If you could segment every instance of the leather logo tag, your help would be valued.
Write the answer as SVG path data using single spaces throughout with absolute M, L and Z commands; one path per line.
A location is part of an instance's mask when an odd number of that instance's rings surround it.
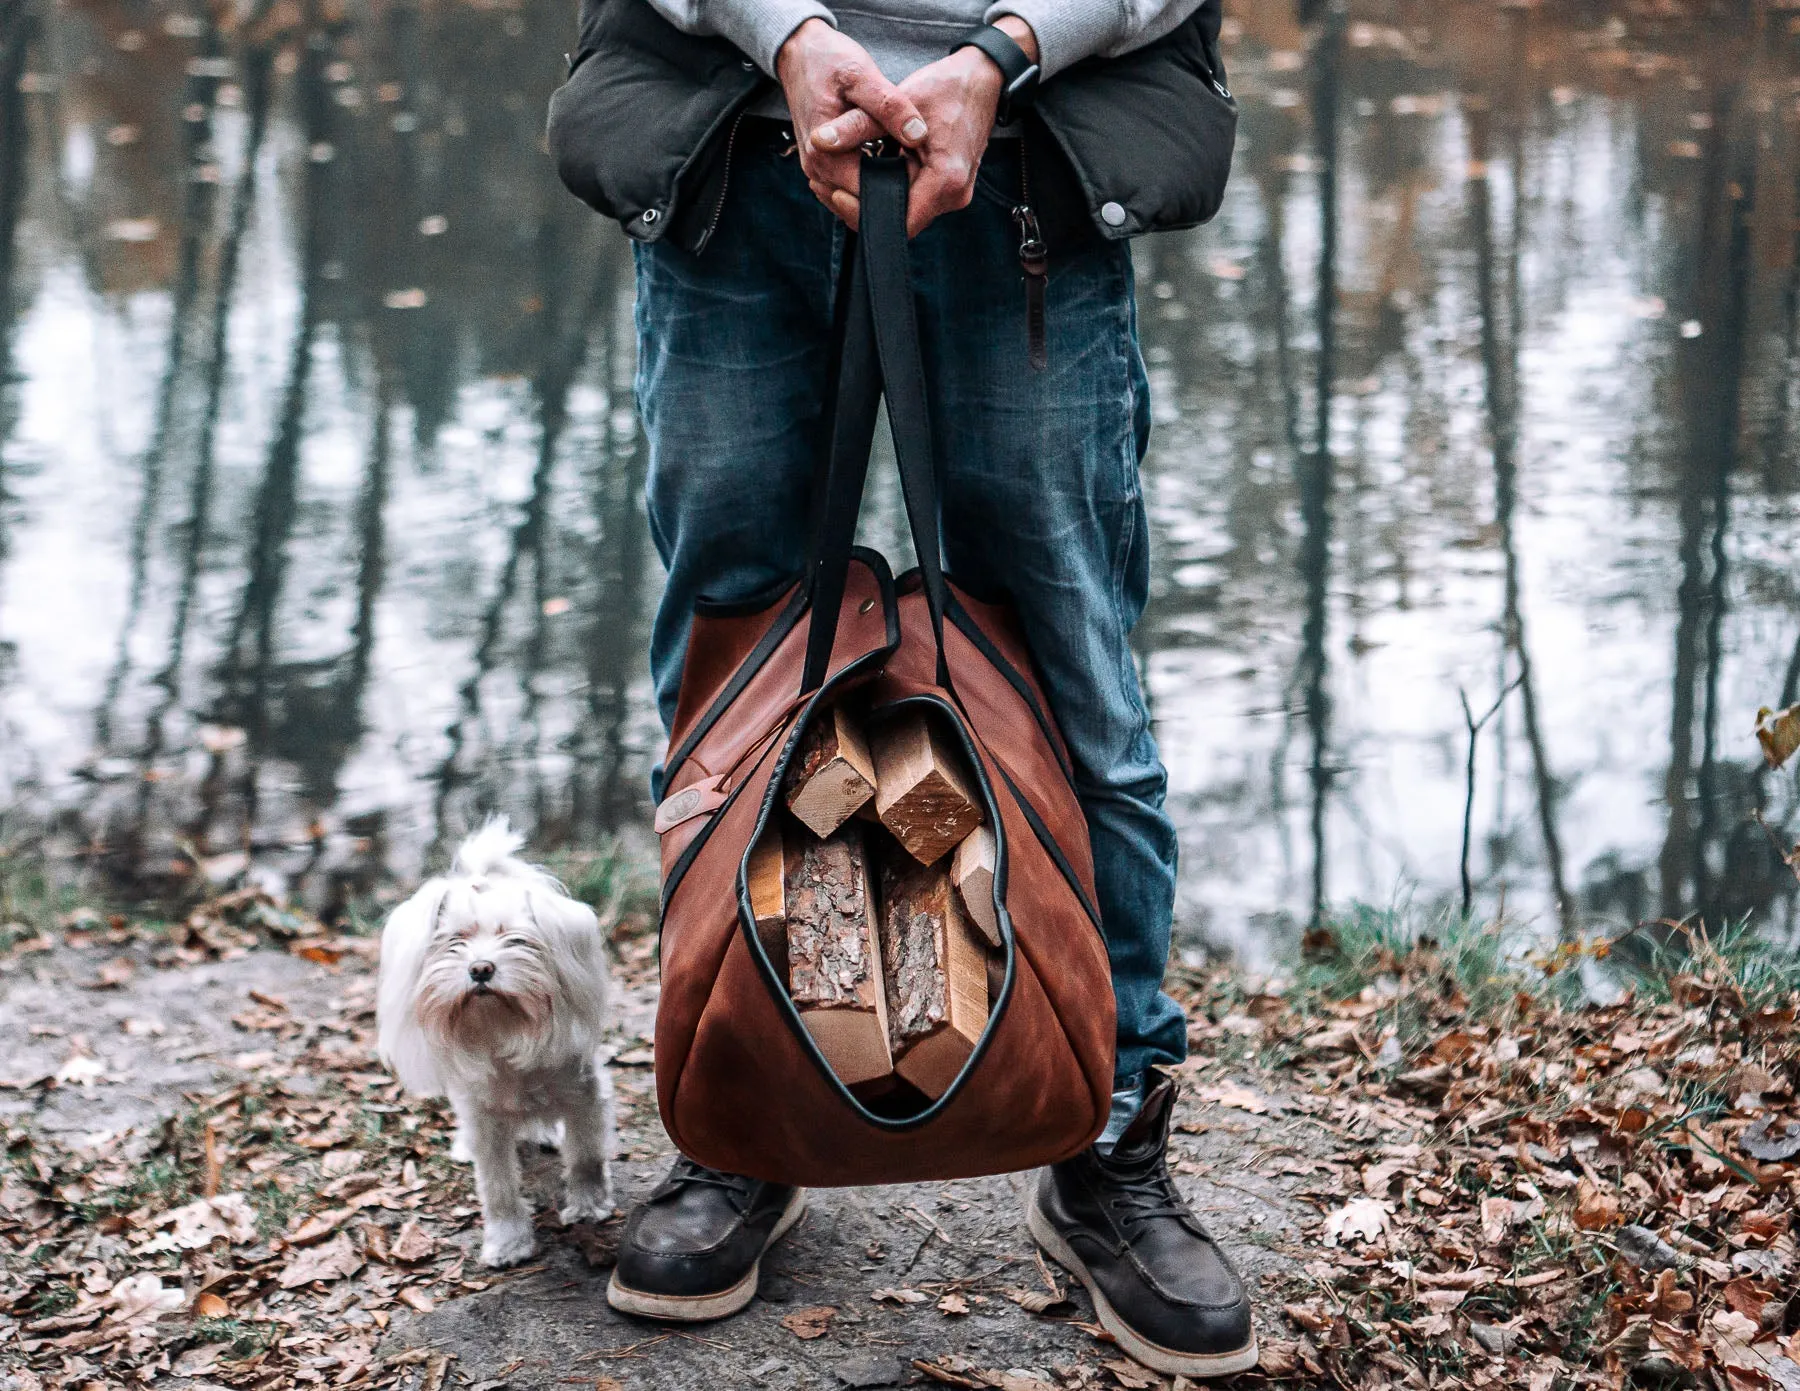
M 728 793 L 719 786 L 721 778 L 709 777 L 694 783 L 667 797 L 656 809 L 653 828 L 658 835 L 664 834 L 691 819 L 714 811 L 726 800 Z

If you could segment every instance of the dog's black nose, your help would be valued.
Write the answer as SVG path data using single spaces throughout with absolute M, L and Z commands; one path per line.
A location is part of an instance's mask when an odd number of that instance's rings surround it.
M 495 973 L 495 965 L 489 961 L 482 960 L 471 963 L 468 969 L 471 980 L 478 984 L 485 984 L 492 980 Z

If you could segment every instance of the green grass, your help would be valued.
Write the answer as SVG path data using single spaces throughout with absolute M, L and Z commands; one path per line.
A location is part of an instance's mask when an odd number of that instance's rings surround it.
M 67 883 L 53 873 L 42 851 L 36 846 L 0 843 L 0 953 L 8 950 L 19 941 L 55 927 L 63 916 L 84 905 L 79 883 Z
M 1660 1002 L 1670 1000 L 1679 978 L 1699 976 L 1708 984 L 1734 990 L 1750 1010 L 1776 1005 L 1800 995 L 1800 954 L 1761 935 L 1749 918 L 1744 918 L 1711 931 L 1701 924 L 1680 924 L 1653 937 L 1639 931 L 1622 940 L 1607 959 L 1623 983 L 1645 997 Z
M 1409 1050 L 1430 1031 L 1434 1004 L 1459 1004 L 1473 1017 L 1500 1025 L 1514 1011 L 1519 995 L 1539 996 L 1547 982 L 1525 962 L 1521 943 L 1514 934 L 1496 925 L 1477 923 L 1449 913 L 1423 922 L 1405 909 L 1379 909 L 1357 905 L 1336 914 L 1312 935 L 1296 977 L 1297 1003 L 1310 1012 L 1325 1003 L 1353 999 L 1371 988 L 1382 1001 L 1381 1023 L 1394 1025 L 1403 1047 Z
M 595 851 L 562 851 L 548 857 L 546 867 L 562 881 L 571 896 L 593 907 L 606 928 L 630 916 L 642 916 L 654 921 L 658 910 L 659 882 L 656 863 L 628 848 L 617 836 Z

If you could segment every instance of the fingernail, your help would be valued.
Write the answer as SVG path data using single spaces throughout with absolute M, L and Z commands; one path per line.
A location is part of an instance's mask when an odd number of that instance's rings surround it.
M 824 145 L 834 147 L 839 143 L 839 135 L 837 129 L 832 125 L 828 124 L 818 129 L 815 135 L 816 141 Z
M 923 139 L 927 132 L 927 125 L 921 117 L 914 117 L 903 126 L 902 134 L 907 140 L 917 141 Z

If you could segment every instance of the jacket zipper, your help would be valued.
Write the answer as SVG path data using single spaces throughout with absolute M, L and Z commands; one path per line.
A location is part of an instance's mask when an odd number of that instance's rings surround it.
M 1019 141 L 1021 201 L 1012 211 L 1012 217 L 1019 230 L 1020 240 L 1018 254 L 1024 277 L 1026 304 L 1029 361 L 1033 370 L 1044 370 L 1047 365 L 1046 302 L 1048 248 L 1042 237 L 1037 215 L 1031 203 L 1025 138 L 1021 136 Z
M 730 183 L 730 174 L 735 145 L 739 130 L 749 110 L 747 105 L 737 113 L 729 132 L 724 157 L 725 163 L 718 197 L 708 225 L 696 245 L 695 254 L 703 252 L 720 224 Z

